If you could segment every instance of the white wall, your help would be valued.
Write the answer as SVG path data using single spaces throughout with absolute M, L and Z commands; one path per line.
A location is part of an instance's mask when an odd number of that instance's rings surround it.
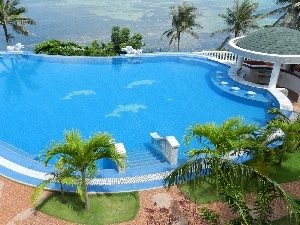
M 300 77 L 295 75 L 290 74 L 285 72 L 281 72 L 277 83 L 279 86 L 287 88 L 293 91 L 299 95 L 300 95 Z

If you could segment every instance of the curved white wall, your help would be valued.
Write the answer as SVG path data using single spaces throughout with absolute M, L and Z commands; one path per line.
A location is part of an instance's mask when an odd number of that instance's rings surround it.
M 300 78 L 299 76 L 284 72 L 281 72 L 278 80 L 277 83 L 279 86 L 284 87 L 293 91 L 299 95 L 300 97 Z M 300 98 L 298 98 L 298 103 L 300 100 Z

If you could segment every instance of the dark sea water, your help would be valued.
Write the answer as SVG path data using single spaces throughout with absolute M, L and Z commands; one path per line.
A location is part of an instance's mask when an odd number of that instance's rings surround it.
M 132 33 L 141 33 L 144 37 L 145 46 L 144 50 L 153 51 L 170 51 L 174 50 L 173 45 L 169 50 L 168 45 L 169 40 L 165 37 L 161 39 L 162 32 L 171 28 L 171 20 L 169 14 L 170 6 L 177 5 L 182 1 L 174 0 L 167 0 L 165 1 L 157 0 L 65 0 L 21 0 L 20 6 L 25 6 L 27 10 L 26 16 L 36 20 L 37 24 L 33 26 L 27 26 L 31 33 L 27 38 L 17 34 L 13 34 L 14 38 L 13 44 L 20 42 L 25 45 L 25 50 L 32 50 L 35 44 L 51 39 L 57 39 L 63 41 L 72 41 L 81 44 L 88 44 L 95 40 L 99 42 L 110 42 L 111 26 L 129 27 Z M 233 0 L 188 0 L 187 4 L 194 4 L 202 15 L 198 17 L 198 22 L 204 27 L 195 29 L 201 38 L 197 40 L 186 35 L 182 36 L 181 51 L 190 51 L 213 50 L 223 41 L 224 35 L 218 35 L 211 38 L 210 33 L 216 30 L 225 28 L 225 24 L 217 14 L 225 13 L 226 8 L 233 6 Z M 260 7 L 258 13 L 266 12 L 278 6 L 274 2 L 274 0 L 257 0 Z M 0 49 L 4 51 L 5 47 L 3 32 L 1 32 Z M 271 23 L 274 19 L 270 18 L 261 22 L 262 25 Z

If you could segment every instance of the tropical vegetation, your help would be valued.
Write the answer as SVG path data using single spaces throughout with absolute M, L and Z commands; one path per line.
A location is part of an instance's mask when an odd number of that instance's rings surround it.
M 49 174 L 48 173 L 48 178 L 39 184 L 35 189 L 34 193 L 32 194 L 32 198 L 34 205 L 38 205 L 38 200 L 40 196 L 46 187 L 50 184 L 55 182 L 59 183 L 61 195 L 61 201 L 64 202 L 65 200 L 65 196 L 64 185 L 78 185 L 80 182 L 79 176 L 76 175 L 74 170 L 72 169 L 74 168 L 69 167 L 61 161 L 58 161 L 55 165 L 56 171 L 54 171 Z
M 88 178 L 92 177 L 97 169 L 96 162 L 101 159 L 106 158 L 113 160 L 120 168 L 124 168 L 125 160 L 123 155 L 118 153 L 115 147 L 115 142 L 113 138 L 110 134 L 106 133 L 101 133 L 99 132 L 91 136 L 88 140 L 84 140 L 81 135 L 79 131 L 72 129 L 74 130 L 64 132 L 64 141 L 60 143 L 58 142 L 52 142 L 48 149 L 45 152 L 44 164 L 47 165 L 52 158 L 57 157 L 57 163 L 64 166 L 63 171 L 67 171 L 67 174 L 74 174 L 79 176 L 79 182 L 68 182 L 76 185 L 78 194 L 84 198 L 85 205 L 85 209 L 88 210 L 90 209 L 90 205 L 88 195 L 87 184 Z M 64 182 L 66 176 L 62 176 L 61 182 Z M 58 180 L 54 176 L 53 180 Z M 46 187 L 43 183 L 41 187 Z
M 261 137 L 265 135 L 255 135 L 262 130 L 256 126 L 244 124 L 240 118 L 233 118 L 227 120 L 219 126 L 213 123 L 201 124 L 197 124 L 188 128 L 188 132 L 185 137 L 186 144 L 189 145 L 195 140 L 199 142 L 200 148 L 192 147 L 188 153 L 189 157 L 189 161 L 176 168 L 165 180 L 165 185 L 169 187 L 175 184 L 179 184 L 192 181 L 198 188 L 202 183 L 206 183 L 213 187 L 222 198 L 222 200 L 228 204 L 233 213 L 237 213 L 238 217 L 230 222 L 233 224 L 270 224 L 269 219 L 273 212 L 274 199 L 280 198 L 285 205 L 289 215 L 294 217 L 296 221 L 299 221 L 300 209 L 296 202 L 274 181 L 257 169 L 246 164 L 234 162 L 234 157 L 243 155 L 245 157 L 252 155 L 254 160 L 269 163 L 273 160 L 272 154 L 273 150 L 266 147 L 265 143 Z M 255 196 L 254 204 L 250 204 L 245 196 L 249 192 L 253 192 Z
M 136 49 L 141 49 L 145 45 L 142 41 L 143 37 L 139 32 L 130 37 L 130 29 L 126 28 L 121 29 L 117 26 L 112 27 L 111 42 L 105 43 L 101 42 L 100 45 L 96 40 L 92 42 L 90 46 L 84 46 L 77 44 L 73 42 L 65 42 L 53 39 L 41 43 L 36 45 L 34 51 L 37 54 L 60 55 L 67 56 L 117 56 L 122 52 L 122 48 L 129 45 Z
M 113 49 L 115 53 L 119 54 L 122 52 L 122 48 L 126 47 L 127 46 L 131 46 L 135 49 L 141 49 L 146 44 L 142 43 L 143 36 L 139 33 L 134 34 L 131 38 L 130 35 L 130 29 L 128 28 L 119 29 L 121 28 L 117 26 L 115 26 L 112 28 L 111 35 L 111 44 L 113 45 Z
M 191 35 L 198 40 L 199 36 L 194 30 L 194 28 L 201 27 L 201 25 L 197 23 L 196 19 L 200 16 L 201 16 L 201 14 L 197 12 L 197 8 L 195 6 L 187 4 L 186 2 L 182 2 L 176 9 L 175 6 L 171 6 L 170 11 L 170 15 L 172 18 L 172 28 L 166 31 L 161 35 L 165 36 L 164 35 L 168 38 L 170 38 L 169 47 L 173 43 L 177 42 L 177 50 L 179 53 L 180 49 L 180 42 L 182 33 L 186 33 Z
M 36 23 L 35 22 L 34 20 L 24 16 L 23 14 L 27 12 L 25 7 L 17 7 L 19 4 L 19 0 L 0 0 L 0 24 L 3 28 L 6 42 L 6 45 L 9 45 L 14 37 L 8 30 L 10 26 L 11 28 L 12 26 L 13 31 L 28 36 L 30 33 L 26 28 L 24 25 L 28 24 L 32 25 Z
M 225 44 L 233 37 L 238 37 L 244 34 L 248 34 L 251 30 L 259 28 L 258 20 L 266 16 L 255 14 L 258 8 L 258 3 L 250 0 L 235 0 L 233 6 L 230 8 L 226 8 L 226 14 L 218 14 L 224 21 L 227 26 L 227 28 L 215 31 L 210 35 L 213 36 L 218 33 L 226 33 L 227 35 L 225 39 L 217 49 L 222 50 Z
M 276 4 L 278 4 L 282 5 L 282 6 L 265 14 L 266 16 L 279 15 L 279 16 L 276 21 L 271 25 L 274 26 L 282 26 L 287 27 L 293 29 L 300 29 L 300 0 L 276 0 Z
M 276 143 L 278 144 L 275 150 L 276 150 L 276 154 L 278 155 L 278 164 L 281 165 L 283 158 L 285 152 L 295 152 L 295 151 L 300 149 L 300 117 L 295 118 L 295 120 L 292 120 L 287 116 L 280 110 L 276 108 L 271 108 L 268 112 L 269 114 L 273 114 L 277 116 L 275 117 L 269 121 L 266 128 L 269 133 L 269 144 Z

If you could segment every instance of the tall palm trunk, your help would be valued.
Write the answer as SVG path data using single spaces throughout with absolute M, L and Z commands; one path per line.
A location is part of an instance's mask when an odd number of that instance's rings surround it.
M 3 27 L 3 28 L 6 40 L 6 45 L 9 45 L 10 41 L 10 40 L 7 28 L 6 24 L 4 22 Z
M 240 29 L 242 28 L 235 28 L 234 32 L 234 36 L 235 38 L 240 36 Z
M 284 154 L 284 150 L 281 150 L 279 154 L 278 165 L 281 166 L 283 159 Z
M 85 210 L 89 210 L 90 209 L 90 205 L 88 195 L 87 189 L 86 178 L 85 170 L 82 170 L 81 172 L 82 182 L 81 186 L 82 192 L 84 198 L 85 204 Z
M 182 33 L 178 32 L 177 33 L 178 40 L 177 47 L 178 53 L 180 50 L 180 34 Z

